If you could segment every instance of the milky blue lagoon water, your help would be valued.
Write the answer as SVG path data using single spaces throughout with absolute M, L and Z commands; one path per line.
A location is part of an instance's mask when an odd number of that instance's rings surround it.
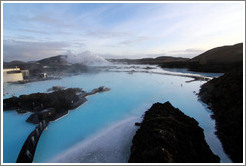
M 34 162 L 71 162 L 109 162 L 113 163 L 122 162 L 127 162 L 130 150 L 131 141 L 138 127 L 134 126 L 135 122 L 141 122 L 142 116 L 147 109 L 151 107 L 153 103 L 170 101 L 173 106 L 178 108 L 187 115 L 196 119 L 204 130 L 206 139 L 212 150 L 216 154 L 220 156 L 222 162 L 231 162 L 224 153 L 221 144 L 218 139 L 214 134 L 215 130 L 215 122 L 210 117 L 211 112 L 207 109 L 205 105 L 199 101 L 196 93 L 198 93 L 201 85 L 206 81 L 194 81 L 189 83 L 185 83 L 193 78 L 186 77 L 134 72 L 135 73 L 119 72 L 99 72 L 97 73 L 87 73 L 80 75 L 62 78 L 61 80 L 53 80 L 29 83 L 27 84 L 6 84 L 3 89 L 10 93 L 3 98 L 11 97 L 14 92 L 16 96 L 38 92 L 44 92 L 53 86 L 57 85 L 74 88 L 78 87 L 88 91 L 103 85 L 111 89 L 111 91 L 97 94 L 87 97 L 88 101 L 76 109 L 69 111 L 69 114 L 58 120 L 50 123 L 48 127 L 41 136 L 35 153 Z M 3 112 L 3 162 L 16 162 L 18 154 L 26 138 L 36 126 L 25 122 L 29 115 L 18 115 L 15 111 Z
M 185 73 L 197 74 L 210 77 L 218 77 L 223 75 L 223 73 L 206 73 L 200 72 L 190 71 L 186 68 L 162 68 L 166 71 L 176 72 Z

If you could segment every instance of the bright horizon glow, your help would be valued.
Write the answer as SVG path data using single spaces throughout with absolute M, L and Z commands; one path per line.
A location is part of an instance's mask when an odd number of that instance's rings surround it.
M 151 3 L 116 3 L 112 2 L 108 3 L 101 2 L 97 3 L 34 3 L 13 3 L 3 2 L 3 60 L 6 61 L 18 60 L 27 61 L 37 60 L 71 52 L 82 56 L 81 52 L 90 52 L 105 58 L 141 58 L 146 57 L 169 56 L 192 58 L 212 48 L 227 45 L 233 45 L 244 41 L 245 21 L 245 2 L 210 2 L 182 3 L 173 2 L 165 3 L 159 2 Z

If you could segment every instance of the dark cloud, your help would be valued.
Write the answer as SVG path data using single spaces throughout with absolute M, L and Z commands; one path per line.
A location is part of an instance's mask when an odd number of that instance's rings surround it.
M 16 60 L 26 61 L 37 60 L 48 57 L 57 55 L 61 52 L 67 49 L 69 46 L 67 43 L 61 42 L 28 42 L 24 41 L 8 40 L 4 40 L 3 43 L 3 60 L 7 62 L 9 61 Z

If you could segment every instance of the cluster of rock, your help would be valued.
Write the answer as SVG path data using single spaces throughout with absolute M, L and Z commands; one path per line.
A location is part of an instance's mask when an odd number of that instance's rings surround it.
M 19 113 L 23 113 L 32 112 L 32 113 L 26 121 L 36 124 L 43 120 L 53 121 L 63 116 L 68 113 L 68 110 L 74 109 L 87 101 L 86 96 L 101 92 L 109 91 L 110 89 L 103 86 L 92 90 L 91 92 L 86 92 L 79 88 L 72 88 L 64 89 L 63 87 L 55 86 L 48 90 L 54 92 L 49 93 L 35 93 L 28 95 L 21 95 L 18 97 L 13 97 L 3 100 L 3 111 L 10 110 L 15 110 Z
M 201 100 L 205 103 L 207 103 L 213 112 L 212 116 L 216 121 L 216 129 L 217 129 L 216 133 L 221 141 L 225 151 L 229 156 L 233 162 L 243 162 L 243 102 L 243 74 L 242 69 L 234 72 L 227 73 L 220 77 L 212 80 L 203 85 L 202 85 L 201 89 L 199 93 Z
M 220 161 L 219 157 L 213 154 L 209 147 L 204 138 L 203 129 L 198 126 L 198 122 L 194 119 L 187 116 L 178 109 L 173 107 L 169 102 L 163 103 L 165 104 L 157 103 L 153 104 L 149 110 L 145 112 L 144 118 L 141 124 L 135 124 L 140 126 L 133 139 L 132 144 L 130 157 L 128 162 L 133 163 L 214 163 Z

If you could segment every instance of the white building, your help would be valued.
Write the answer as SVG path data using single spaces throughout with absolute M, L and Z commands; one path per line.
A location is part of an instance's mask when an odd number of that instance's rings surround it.
M 22 81 L 23 79 L 23 75 L 20 69 L 21 68 L 16 68 L 18 67 L 14 68 L 3 69 L 3 83 L 9 82 L 13 82 Z
M 41 73 L 40 76 L 42 78 L 47 78 L 47 76 L 48 78 L 47 73 Z

